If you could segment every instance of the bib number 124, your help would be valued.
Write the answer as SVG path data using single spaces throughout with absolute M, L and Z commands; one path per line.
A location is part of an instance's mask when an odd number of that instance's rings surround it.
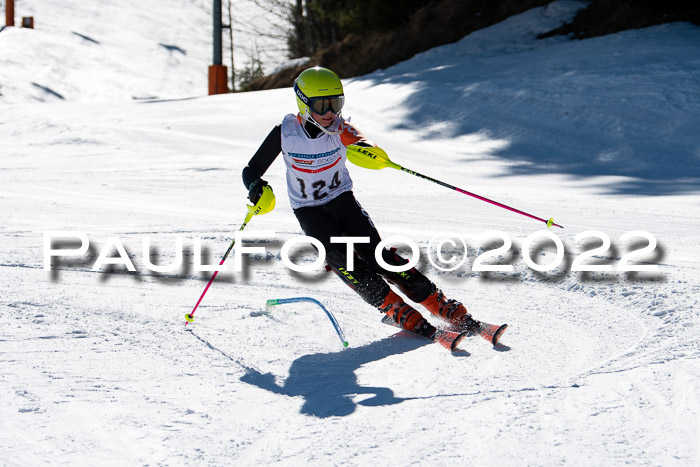
M 328 184 L 325 180 L 318 180 L 311 184 L 312 190 L 313 188 L 312 195 L 314 200 L 319 200 L 328 196 L 328 192 L 324 190 L 326 187 L 331 190 L 338 188 L 341 184 L 338 171 L 336 171 Z M 306 182 L 302 178 L 297 178 L 302 196 L 304 199 L 308 199 Z

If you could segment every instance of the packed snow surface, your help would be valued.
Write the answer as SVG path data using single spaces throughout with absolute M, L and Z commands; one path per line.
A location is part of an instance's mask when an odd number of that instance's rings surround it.
M 351 168 L 356 195 L 385 238 L 404 235 L 421 247 L 420 267 L 450 297 L 461 300 L 478 320 L 511 325 L 498 347 L 470 336 L 456 353 L 380 323 L 381 315 L 320 266 L 304 274 L 290 271 L 281 261 L 281 245 L 301 232 L 286 198 L 284 166 L 278 159 L 265 175 L 278 197 L 275 211 L 252 219 L 245 230 L 253 239 L 239 245 L 266 249 L 244 258 L 243 272 L 222 271 L 208 291 L 191 324 L 184 323 L 211 274 L 196 271 L 193 263 L 217 264 L 248 212 L 240 172 L 271 128 L 296 107 L 292 89 L 205 97 L 209 13 L 194 3 L 165 7 L 159 2 L 132 2 L 172 19 L 155 21 L 148 31 L 114 2 L 91 8 L 102 18 L 98 25 L 77 14 L 64 22 L 44 17 L 35 30 L 8 28 L 0 32 L 0 321 L 0 440 L 2 465 L 72 464 L 353 465 L 700 465 L 700 131 L 700 27 L 680 22 L 577 42 L 560 37 L 537 41 L 536 35 L 569 20 L 583 4 L 564 0 L 530 11 L 384 70 L 345 81 L 346 116 L 402 166 L 565 226 L 558 229 L 396 170 Z M 431 265 L 427 249 L 433 237 L 446 237 L 468 243 L 468 261 L 449 273 Z M 85 233 L 90 248 L 79 256 L 54 258 L 45 272 L 45 233 L 55 231 Z M 326 315 L 312 303 L 265 306 L 267 299 L 312 296 L 334 313 L 350 344 L 343 349 Z M 513 246 L 483 262 L 511 266 L 513 271 L 475 272 L 476 257 L 502 245 L 504 236 Z M 152 272 L 144 262 L 169 265 L 182 250 L 183 266 L 169 273 Z M 117 246 L 122 244 L 135 270 L 114 263 L 92 270 L 96 260 L 121 262 Z M 317 256 L 310 248 L 295 249 L 297 264 L 311 264 Z M 77 237 L 49 242 L 55 248 L 78 248 Z M 582 263 L 609 267 L 610 271 L 575 272 Z M 444 257 L 464 257 L 463 249 L 445 244 Z M 621 272 L 626 260 L 635 268 L 655 266 L 657 271 Z M 542 229 L 562 240 L 560 263 L 555 242 Z

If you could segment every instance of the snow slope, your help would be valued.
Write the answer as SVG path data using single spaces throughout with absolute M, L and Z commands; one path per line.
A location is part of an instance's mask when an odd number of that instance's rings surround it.
M 212 64 L 212 2 L 208 0 L 180 1 L 176 2 L 159 0 L 146 2 L 134 0 L 89 2 L 70 0 L 58 2 L 47 0 L 23 0 L 15 6 L 16 25 L 25 16 L 34 16 L 35 29 L 5 28 L 0 33 L 0 103 L 72 101 L 85 102 L 163 98 L 185 98 L 207 95 L 207 67 Z M 258 54 L 267 72 L 285 62 L 284 38 L 275 36 L 280 33 L 279 18 L 254 0 L 236 0 L 234 9 L 235 66 L 240 69 L 249 63 L 251 55 Z M 223 64 L 230 68 L 229 34 L 225 31 L 223 37 Z M 228 23 L 227 2 L 224 2 L 224 23 Z
M 206 295 L 193 324 L 184 329 L 183 318 L 196 301 L 210 276 L 193 271 L 194 237 L 202 238 L 205 263 L 217 263 L 246 214 L 240 172 L 271 127 L 295 107 L 291 89 L 184 99 L 179 85 L 153 88 L 162 99 L 132 102 L 133 82 L 112 80 L 107 94 L 83 88 L 64 101 L 35 103 L 31 76 L 5 83 L 0 125 L 0 321 L 0 391 L 0 438 L 3 465 L 71 464 L 408 465 L 700 465 L 700 358 L 698 296 L 700 289 L 700 136 L 692 130 L 700 115 L 700 28 L 682 22 L 573 43 L 560 38 L 537 42 L 533 36 L 572 17 L 580 2 L 559 2 L 523 14 L 391 68 L 346 82 L 347 116 L 402 165 L 566 226 L 554 231 L 566 247 L 563 263 L 553 272 L 536 272 L 523 261 L 522 243 L 544 225 L 400 172 L 351 168 L 356 194 L 384 236 L 409 235 L 424 253 L 420 266 L 449 296 L 461 299 L 478 319 L 511 324 L 500 347 L 470 337 L 455 354 L 379 323 L 380 315 L 323 270 L 295 274 L 283 266 L 279 253 L 284 241 L 301 233 L 284 194 L 284 168 L 278 159 L 265 176 L 278 194 L 274 212 L 253 218 L 246 232 L 277 231 L 241 273 L 223 272 Z M 587 273 L 571 271 L 572 261 L 601 242 L 573 237 L 593 229 L 610 236 L 612 247 L 592 260 L 618 268 L 622 256 L 647 242 L 619 239 L 624 232 L 647 230 L 659 242 L 653 253 L 634 255 L 634 263 L 659 265 L 655 273 Z M 431 237 L 449 231 L 469 241 L 469 261 L 452 273 L 437 271 L 424 257 Z M 85 231 L 92 247 L 85 256 L 56 260 L 53 272 L 44 271 L 43 234 L 56 229 Z M 473 272 L 474 258 L 495 239 L 494 229 L 512 238 L 514 247 L 498 260 L 515 268 L 507 273 Z M 297 303 L 264 311 L 267 298 L 315 296 L 335 314 L 351 345 L 344 351 L 322 311 Z M 137 268 L 133 274 L 119 266 L 90 269 L 111 236 L 120 238 Z M 152 273 L 143 266 L 142 241 L 149 237 L 155 264 L 173 261 L 177 236 L 183 237 L 185 265 L 175 273 Z M 80 69 L 78 45 L 59 39 L 58 62 Z M 554 245 L 544 242 L 529 253 L 542 265 L 554 259 Z M 45 32 L 6 30 L 0 33 L 0 61 L 7 64 L 7 34 L 41 35 Z M 316 256 L 303 249 L 296 260 L 310 263 Z

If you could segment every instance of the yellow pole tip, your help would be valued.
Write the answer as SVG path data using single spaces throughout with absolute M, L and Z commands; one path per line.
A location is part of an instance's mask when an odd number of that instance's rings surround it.
M 549 229 L 554 223 L 553 218 L 550 218 L 547 222 L 546 224 Z
M 194 317 L 190 314 L 186 314 L 185 317 L 186 321 L 190 323 L 193 323 L 194 321 Z

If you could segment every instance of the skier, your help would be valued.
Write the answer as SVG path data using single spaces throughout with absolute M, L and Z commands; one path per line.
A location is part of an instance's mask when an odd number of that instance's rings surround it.
M 394 285 L 412 301 L 421 305 L 430 312 L 467 331 L 477 331 L 480 323 L 472 318 L 462 303 L 446 297 L 427 277 L 414 268 L 404 272 L 390 272 L 380 267 L 373 254 L 381 239 L 373 221 L 355 198 L 352 191 L 353 185 L 346 166 L 346 149 L 348 145 L 376 146 L 341 116 L 344 99 L 342 83 L 333 71 L 320 67 L 313 67 L 302 72 L 295 81 L 294 86 L 299 113 L 286 115 L 281 123 L 275 126 L 243 170 L 242 177 L 249 194 L 248 199 L 256 206 L 268 183 L 261 178 L 281 151 L 286 167 L 287 188 L 292 208 L 305 234 L 319 240 L 326 249 L 326 260 L 331 269 L 369 304 L 390 316 L 402 328 L 430 338 L 436 333 L 436 329 L 414 308 L 405 302 L 388 284 Z M 354 270 L 347 271 L 346 243 L 331 243 L 331 237 L 369 237 L 369 243 L 355 243 L 354 248 Z M 394 266 L 405 265 L 408 261 L 397 254 L 395 249 L 383 249 L 382 257 L 387 264 Z

